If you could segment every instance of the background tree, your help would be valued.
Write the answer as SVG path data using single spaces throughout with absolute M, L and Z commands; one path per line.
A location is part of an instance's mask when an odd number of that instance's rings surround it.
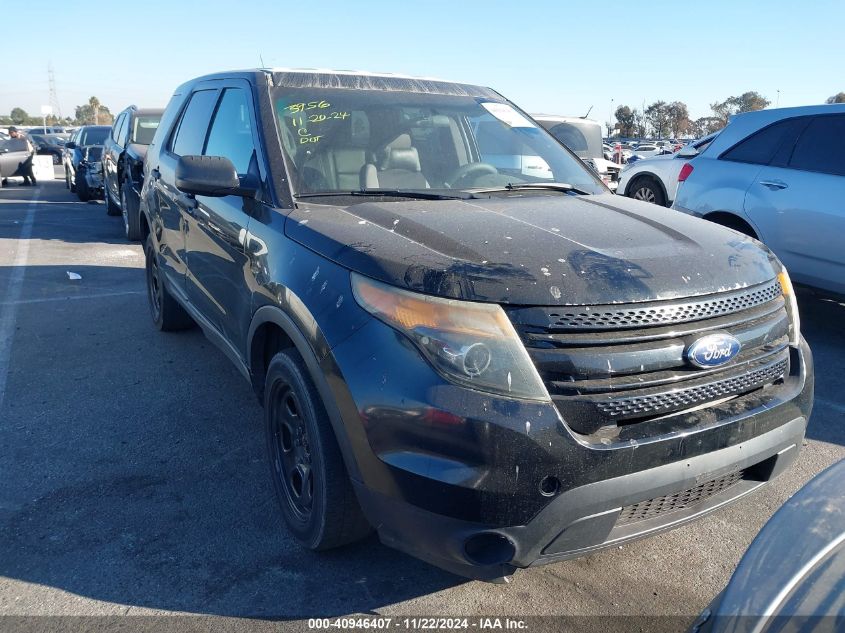
M 634 129 L 635 121 L 633 112 L 628 106 L 620 105 L 615 112 L 615 117 L 618 123 L 617 126 L 621 137 L 629 137 L 634 135 Z
M 94 96 L 89 98 L 88 105 L 93 113 L 94 119 L 95 124 L 99 124 L 99 112 L 101 104 L 98 99 Z
M 662 101 L 656 101 L 647 107 L 644 114 L 647 122 L 654 134 L 658 139 L 663 138 L 668 130 L 668 108 L 666 102 Z
M 724 127 L 722 123 L 722 119 L 718 117 L 701 117 L 690 123 L 689 132 L 697 138 L 703 137 Z
M 840 92 L 828 98 L 826 101 L 827 104 L 845 103 L 845 92 Z
M 715 117 L 721 119 L 723 127 L 728 124 L 730 117 L 739 113 L 761 110 L 770 105 L 770 101 L 755 91 L 750 91 L 738 96 L 734 96 L 728 97 L 725 101 L 711 104 L 711 108 Z
M 688 133 L 691 123 L 689 117 L 688 109 L 685 103 L 679 101 L 675 101 L 668 104 L 667 109 L 668 125 L 673 138 L 677 138 L 684 134 Z
M 26 111 L 19 107 L 17 107 L 12 109 L 10 113 L 10 117 L 13 123 L 17 125 L 23 125 L 27 124 L 30 118 Z
M 97 124 L 110 125 L 114 118 L 107 107 L 102 105 L 96 97 L 91 97 L 87 104 L 76 106 L 75 113 L 74 123 L 78 125 L 88 125 Z
M 641 138 L 645 137 L 647 134 L 647 128 L 648 122 L 646 118 L 645 112 L 642 112 L 635 108 L 632 111 L 634 122 L 634 135 Z

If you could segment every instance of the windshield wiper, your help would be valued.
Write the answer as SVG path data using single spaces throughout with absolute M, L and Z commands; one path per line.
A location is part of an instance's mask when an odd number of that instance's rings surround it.
M 457 200 L 470 199 L 475 196 L 471 193 L 463 193 L 447 194 L 426 190 L 384 189 L 365 189 L 363 190 L 311 192 L 296 194 L 296 198 L 332 197 L 345 196 L 365 196 L 376 197 L 380 196 L 393 197 L 402 197 L 414 199 L 431 200 Z
M 574 193 L 584 195 L 591 195 L 593 192 L 578 188 L 568 183 L 509 183 L 503 187 L 499 187 L 480 189 L 470 189 L 474 193 L 489 193 L 507 191 L 532 190 L 549 190 L 558 191 L 566 193 Z

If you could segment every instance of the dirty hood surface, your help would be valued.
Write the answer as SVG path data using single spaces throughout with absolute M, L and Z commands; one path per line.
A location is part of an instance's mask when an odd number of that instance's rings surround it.
M 301 203 L 286 219 L 286 235 L 342 266 L 378 280 L 415 291 L 449 298 L 520 305 L 574 305 L 642 302 L 714 293 L 772 280 L 776 275 L 774 255 L 755 241 L 718 225 L 661 207 L 610 194 L 583 196 L 554 194 L 547 196 L 529 195 L 473 200 L 363 202 L 344 207 Z

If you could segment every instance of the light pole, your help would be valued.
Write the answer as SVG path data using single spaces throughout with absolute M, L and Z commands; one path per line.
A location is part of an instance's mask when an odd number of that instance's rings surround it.
M 780 91 L 781 90 L 777 89 L 776 104 L 776 108 L 779 107 L 779 103 Z
M 611 98 L 610 103 L 610 107 L 608 120 L 609 126 L 608 133 L 608 137 L 612 136 L 612 130 L 614 129 L 613 122 L 613 108 L 614 100 L 615 99 Z

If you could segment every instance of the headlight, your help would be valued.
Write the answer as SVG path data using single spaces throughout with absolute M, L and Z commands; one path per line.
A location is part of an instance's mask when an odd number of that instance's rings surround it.
M 444 299 L 415 293 L 389 286 L 352 272 L 351 278 L 354 295 L 359 305 L 381 320 L 409 337 L 438 372 L 451 381 L 482 391 L 518 398 L 548 401 L 549 396 L 528 354 L 506 314 L 499 305 Z
M 786 268 L 782 267 L 778 277 L 786 304 L 787 312 L 790 318 L 789 333 L 789 341 L 791 346 L 798 347 L 800 340 L 800 317 L 795 292 Z

